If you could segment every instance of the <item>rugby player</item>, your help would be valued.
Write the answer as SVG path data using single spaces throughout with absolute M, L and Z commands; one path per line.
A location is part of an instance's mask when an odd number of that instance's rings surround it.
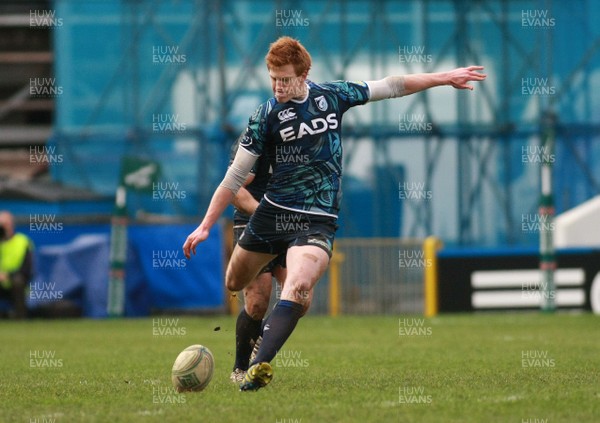
M 302 314 L 310 292 L 327 268 L 331 257 L 337 218 L 342 175 L 341 123 L 343 114 L 350 108 L 369 102 L 406 96 L 438 86 L 449 86 L 459 89 L 474 89 L 468 82 L 485 80 L 486 75 L 480 72 L 483 66 L 471 66 L 443 72 L 389 76 L 379 80 L 358 82 L 340 81 L 318 84 L 306 79 L 312 63 L 310 55 L 299 41 L 289 37 L 282 37 L 272 43 L 265 59 L 274 97 L 259 106 L 251 117 L 233 162 L 213 196 L 202 222 L 185 240 L 183 250 L 186 257 L 196 253 L 197 244 L 207 239 L 210 230 L 243 184 L 258 157 L 265 155 L 271 164 L 273 172 L 265 193 L 234 249 L 226 274 L 226 285 L 229 290 L 239 291 L 249 284 L 266 264 L 282 253 L 286 253 L 287 274 L 281 297 L 265 323 L 262 343 L 240 387 L 243 391 L 261 389 L 272 380 L 273 374 L 270 362 L 288 339 Z

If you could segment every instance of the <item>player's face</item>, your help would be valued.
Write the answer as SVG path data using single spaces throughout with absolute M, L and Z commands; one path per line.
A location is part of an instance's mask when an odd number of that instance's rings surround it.
M 289 64 L 279 67 L 273 67 L 269 69 L 269 74 L 271 82 L 273 93 L 277 101 L 281 103 L 285 103 L 293 98 L 303 98 L 305 94 L 306 90 L 304 82 L 306 78 L 306 75 L 297 76 L 294 69 L 293 65 Z

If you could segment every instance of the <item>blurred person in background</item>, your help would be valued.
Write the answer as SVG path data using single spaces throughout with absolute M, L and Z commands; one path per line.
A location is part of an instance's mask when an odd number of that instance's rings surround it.
M 0 211 L 0 299 L 9 300 L 12 306 L 9 316 L 18 319 L 22 319 L 27 317 L 27 311 L 25 299 L 26 290 L 33 273 L 33 242 L 24 234 L 15 232 L 14 217 L 9 211 Z

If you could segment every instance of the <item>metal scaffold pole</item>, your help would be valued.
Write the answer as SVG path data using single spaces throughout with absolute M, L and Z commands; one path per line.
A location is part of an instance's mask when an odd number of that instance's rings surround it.
M 554 155 L 555 133 L 555 118 L 554 114 L 550 112 L 546 112 L 543 117 L 542 122 L 541 188 L 541 194 L 539 210 L 540 222 L 540 262 L 541 282 L 540 291 L 542 300 L 541 303 L 541 310 L 545 312 L 554 312 L 556 307 L 555 300 L 556 295 L 555 286 L 554 275 L 556 267 L 556 257 L 553 243 L 554 215 L 554 203 L 552 183 L 552 170 L 555 154 Z

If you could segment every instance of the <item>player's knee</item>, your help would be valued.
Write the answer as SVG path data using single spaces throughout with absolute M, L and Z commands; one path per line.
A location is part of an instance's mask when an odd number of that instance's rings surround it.
M 307 309 L 310 304 L 311 297 L 310 292 L 311 288 L 310 285 L 301 285 L 296 285 L 282 294 L 282 299 L 289 300 L 300 304 Z
M 232 266 L 231 262 L 226 272 L 225 283 L 228 290 L 235 291 L 239 291 L 246 287 L 252 279 L 248 277 L 248 269 L 243 269 L 238 266 Z
M 226 275 L 225 281 L 225 285 L 228 290 L 234 292 L 240 291 L 243 287 L 239 282 L 238 278 L 233 274 L 233 272 L 228 271 Z
M 292 288 L 293 295 L 297 300 L 303 304 L 310 300 L 310 293 L 312 289 L 312 285 L 311 281 L 305 280 L 301 280 L 296 282 Z
M 258 302 L 254 302 L 250 303 L 246 303 L 245 308 L 248 315 L 254 320 L 262 320 L 266 314 L 268 307 L 268 303 Z

